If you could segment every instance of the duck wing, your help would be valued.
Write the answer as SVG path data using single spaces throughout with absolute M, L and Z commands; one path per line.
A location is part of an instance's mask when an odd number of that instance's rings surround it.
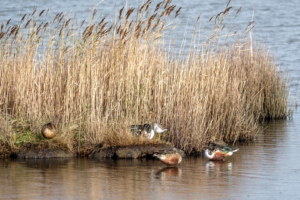
M 227 145 L 220 145 L 220 147 L 224 153 L 227 152 L 235 152 L 239 150 L 237 147 L 235 147 L 225 144 Z

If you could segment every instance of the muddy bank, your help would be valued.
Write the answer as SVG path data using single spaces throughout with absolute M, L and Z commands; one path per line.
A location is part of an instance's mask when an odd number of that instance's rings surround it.
M 0 140 L 0 158 L 7 157 L 9 157 L 11 154 L 11 148 L 9 144 L 7 143 L 9 142 L 1 142 Z
M 60 144 L 53 144 L 49 142 L 44 142 L 42 143 L 33 144 L 31 143 L 26 143 L 21 146 L 17 149 L 12 151 L 11 157 L 18 158 L 34 158 L 39 159 L 56 158 L 60 158 L 75 157 L 76 155 L 74 152 L 70 151 L 66 145 Z
M 166 144 L 160 144 L 145 146 L 137 146 L 117 147 L 114 148 L 110 147 L 108 148 L 103 146 L 101 143 L 100 145 L 96 146 L 92 152 L 89 155 L 90 158 L 131 158 L 129 159 L 136 158 L 140 158 L 148 156 L 152 156 L 154 152 L 156 152 L 160 150 L 166 150 L 168 151 L 172 150 L 172 151 L 176 150 L 182 157 L 186 157 L 184 151 L 177 149 L 176 148 Z
M 175 150 L 184 157 L 185 155 L 184 151 L 178 149 L 168 144 L 158 144 L 139 146 L 113 147 L 106 147 L 102 144 L 94 146 L 89 145 L 83 148 L 78 152 L 72 151 L 64 144 L 54 143 L 50 141 L 42 141 L 44 142 L 32 143 L 24 143 L 17 147 L 13 148 L 6 142 L 0 142 L 0 157 L 11 157 L 24 159 L 31 158 L 38 159 L 61 158 L 73 157 L 77 156 L 80 157 L 101 158 L 121 158 L 125 159 L 140 158 L 148 156 L 152 156 L 154 152 L 158 152 L 160 150 L 174 151 Z M 76 146 L 72 148 L 77 150 Z

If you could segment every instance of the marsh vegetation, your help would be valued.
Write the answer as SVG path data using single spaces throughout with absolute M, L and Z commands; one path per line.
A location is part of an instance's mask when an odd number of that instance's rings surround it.
M 241 10 L 233 11 L 228 2 L 223 11 L 213 16 L 204 28 L 199 25 L 202 18 L 197 18 L 194 31 L 189 34 L 193 36 L 188 49 L 178 49 L 167 35 L 178 27 L 175 22 L 181 10 L 169 0 L 153 5 L 152 0 L 135 8 L 121 9 L 118 16 L 112 19 L 98 17 L 96 8 L 91 13 L 91 18 L 84 22 L 79 22 L 63 12 L 51 18 L 47 9 L 37 14 L 36 9 L 30 14 L 23 14 L 18 24 L 10 24 L 10 20 L 0 23 L 0 140 L 7 143 L 12 147 L 16 147 L 23 142 L 37 142 L 43 140 L 40 136 L 40 127 L 49 122 L 54 123 L 59 131 L 55 139 L 65 144 L 71 149 L 78 149 L 103 142 L 110 146 L 142 145 L 155 143 L 168 142 L 188 153 L 202 151 L 211 136 L 233 143 L 239 140 L 251 140 L 260 130 L 259 121 L 266 118 L 273 119 L 286 118 L 293 111 L 288 109 L 289 97 L 288 79 L 280 70 L 273 56 L 264 46 L 253 42 L 249 34 L 254 23 L 246 24 L 240 33 L 234 31 L 233 23 L 226 23 L 226 16 L 231 15 L 237 17 Z M 132 124 L 140 124 L 157 122 L 169 127 L 170 131 L 163 136 L 161 141 L 156 139 L 150 140 L 134 137 L 128 128 Z

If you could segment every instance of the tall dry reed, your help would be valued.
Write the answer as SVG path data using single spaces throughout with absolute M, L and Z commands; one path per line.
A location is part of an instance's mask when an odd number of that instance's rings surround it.
M 166 47 L 164 34 L 175 27 L 174 19 L 179 15 L 181 9 L 171 4 L 171 0 L 164 1 L 154 6 L 149 0 L 137 8 L 121 9 L 114 21 L 109 21 L 105 18 L 97 19 L 97 10 L 93 10 L 90 21 L 86 24 L 69 18 L 63 13 L 57 14 L 54 18 L 47 20 L 48 11 L 36 12 L 23 16 L 18 24 L 12 26 L 9 21 L 1 24 L 0 28 L 0 100 L 1 114 L 0 125 L 7 128 L 1 130 L 2 139 L 8 140 L 14 145 L 16 138 L 23 131 L 15 131 L 16 127 L 25 127 L 32 132 L 36 132 L 45 123 L 52 121 L 58 127 L 61 139 L 70 143 L 77 141 L 76 145 L 92 144 L 107 141 L 113 146 L 114 141 L 122 146 L 123 135 L 130 124 L 140 124 L 157 122 L 170 127 L 166 140 L 187 152 L 201 151 L 212 135 L 230 142 L 252 139 L 260 129 L 258 123 L 260 119 L 269 118 L 275 119 L 287 117 L 291 111 L 287 109 L 288 99 L 288 82 L 267 50 L 260 45 L 254 46 L 247 35 L 253 24 L 248 24 L 246 31 L 240 34 L 228 32 L 224 34 L 224 21 L 229 13 L 237 14 L 240 10 L 234 13 L 228 4 L 224 11 L 211 18 L 212 30 L 198 28 L 199 17 L 195 29 L 192 39 L 189 51 L 181 48 L 180 52 L 187 52 L 184 56 L 175 49 Z M 200 39 L 197 34 L 201 31 L 205 33 Z M 239 39 L 230 41 L 231 34 Z M 11 121 L 21 121 L 18 126 Z M 220 38 L 226 38 L 222 43 Z M 132 18 L 133 12 L 136 17 Z

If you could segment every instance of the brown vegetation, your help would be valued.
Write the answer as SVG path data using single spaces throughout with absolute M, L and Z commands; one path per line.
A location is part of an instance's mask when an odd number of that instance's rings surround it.
M 0 24 L 0 112 L 1 140 L 6 141 L 13 147 L 23 134 L 37 139 L 42 125 L 51 121 L 57 126 L 59 138 L 63 142 L 79 148 L 87 144 L 97 144 L 104 141 L 107 145 L 114 146 L 155 143 L 160 141 L 133 137 L 127 128 L 132 124 L 140 124 L 157 122 L 170 126 L 166 140 L 187 152 L 201 151 L 212 135 L 229 142 L 252 139 L 260 129 L 258 123 L 261 118 L 284 118 L 292 112 L 287 109 L 288 99 L 288 82 L 276 65 L 274 59 L 264 47 L 253 45 L 247 34 L 252 27 L 252 22 L 247 28 L 245 32 L 240 34 L 228 32 L 224 34 L 223 22 L 232 9 L 228 5 L 224 11 L 210 19 L 215 29 L 200 38 L 196 34 L 203 30 L 197 27 L 199 18 L 195 27 L 191 47 L 185 55 L 163 44 L 164 33 L 177 26 L 171 21 L 180 14 L 180 9 L 169 1 L 160 3 L 153 7 L 150 0 L 138 8 L 121 9 L 117 20 L 111 23 L 104 18 L 96 20 L 97 9 L 93 11 L 90 22 L 86 26 L 71 19 L 62 13 L 47 21 L 40 22 L 41 16 L 47 15 L 48 10 L 23 16 L 19 24 L 11 25 L 10 21 Z M 224 43 L 220 44 L 220 37 L 226 38 Z M 235 42 L 228 42 L 232 34 Z M 135 19 L 131 19 L 132 12 L 136 15 Z

